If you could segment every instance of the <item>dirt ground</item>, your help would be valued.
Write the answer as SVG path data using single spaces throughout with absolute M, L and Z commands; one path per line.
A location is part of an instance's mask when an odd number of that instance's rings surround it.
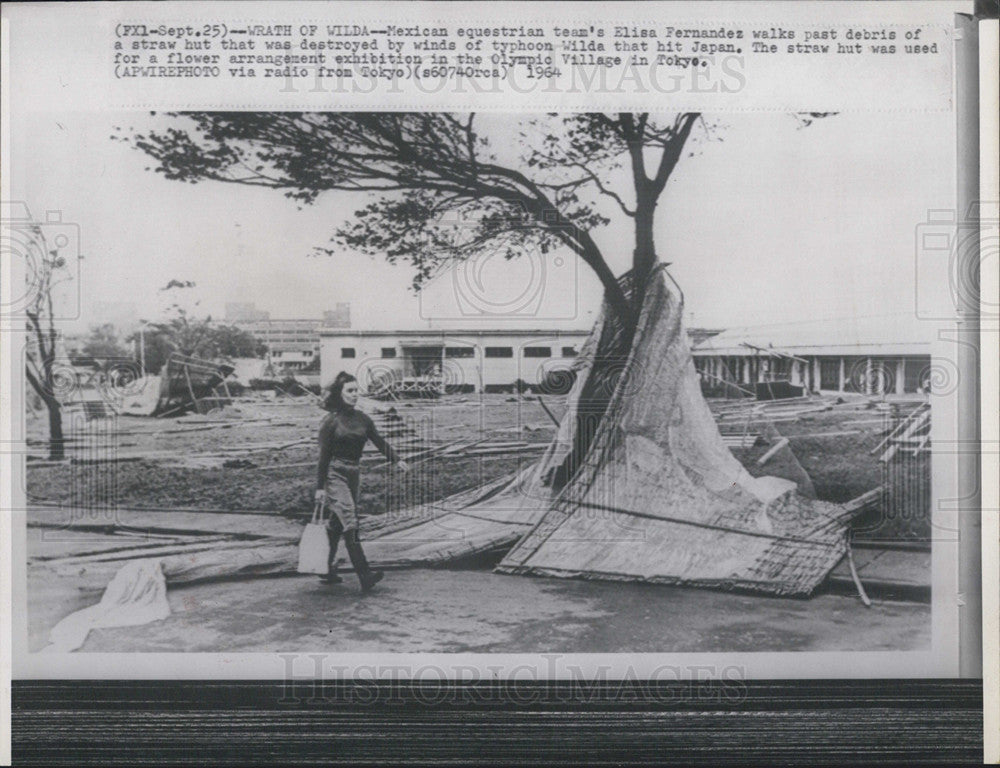
M 923 649 L 929 644 L 930 605 L 920 601 L 877 600 L 869 610 L 850 592 L 821 592 L 808 599 L 784 599 L 655 585 L 519 577 L 494 574 L 488 561 L 473 568 L 392 570 L 373 594 L 362 597 L 350 573 L 344 585 L 323 586 L 313 577 L 292 576 L 170 587 L 171 617 L 145 626 L 93 631 L 81 651 L 236 651 L 317 650 L 409 652 L 621 652 Z M 315 437 L 323 412 L 308 398 L 270 401 L 245 400 L 221 411 L 170 419 L 124 417 L 111 421 L 71 424 L 71 461 L 53 465 L 44 460 L 42 426 L 32 424 L 27 482 L 28 504 L 55 504 L 79 510 L 107 509 L 162 509 L 195 513 L 260 511 L 300 519 L 310 512 L 315 481 Z M 533 462 L 554 436 L 554 426 L 536 398 L 489 394 L 390 404 L 407 436 L 388 439 L 413 458 L 408 476 L 392 473 L 378 453 L 366 453 L 360 511 L 364 516 L 412 506 L 495 480 Z M 770 423 L 731 414 L 732 403 L 710 402 L 724 434 L 761 435 L 748 448 L 734 448 L 734 455 L 754 474 L 775 474 L 798 479 L 805 470 L 819 498 L 843 503 L 886 481 L 886 470 L 873 453 L 889 423 L 886 412 L 861 398 L 828 409 Z M 105 578 L 88 585 L 41 567 L 29 566 L 29 643 L 32 651 L 45 647 L 50 627 L 73 611 L 98 603 Z M 859 538 L 914 542 L 929 538 L 929 521 L 919 514 L 897 516 L 882 510 L 859 521 Z M 513 452 L 479 456 L 437 455 L 422 459 L 428 448 L 475 440 L 516 444 Z M 67 552 L 106 545 L 97 529 L 66 545 Z M 756 462 L 782 434 L 790 439 L 790 448 L 759 468 Z M 558 418 L 565 408 L 565 398 L 547 397 L 545 402 Z M 386 410 L 389 404 L 366 403 L 369 413 Z M 46 555 L 59 554 L 49 541 Z
M 390 572 L 371 594 L 361 595 L 355 579 L 346 573 L 344 584 L 327 586 L 311 576 L 293 576 L 187 586 L 167 591 L 172 616 L 145 626 L 93 630 L 80 652 L 272 652 L 308 650 L 350 652 L 681 652 L 915 650 L 930 648 L 930 605 L 876 600 L 872 608 L 865 608 L 856 596 L 820 593 L 809 599 L 772 598 L 656 585 L 548 579 L 499 575 L 487 569 L 467 570 L 410 569 Z M 45 647 L 50 628 L 66 614 L 95 602 L 95 595 L 82 592 L 69 580 L 45 574 L 29 577 L 30 609 L 29 647 L 33 652 Z
M 323 413 L 308 397 L 267 401 L 242 400 L 232 407 L 201 416 L 161 419 L 126 416 L 110 422 L 70 425 L 69 435 L 77 444 L 69 453 L 82 461 L 55 466 L 29 461 L 27 477 L 28 502 L 86 507 L 107 506 L 111 499 L 121 508 L 176 508 L 214 510 L 261 510 L 305 518 L 311 511 L 316 456 L 315 439 Z M 864 398 L 856 396 L 830 410 L 804 414 L 793 420 L 776 419 L 769 425 L 791 441 L 786 459 L 779 455 L 760 468 L 756 462 L 771 446 L 764 420 L 736 414 L 719 418 L 723 432 L 761 434 L 754 447 L 732 451 L 753 475 L 772 474 L 797 480 L 804 469 L 820 499 L 844 503 L 884 483 L 927 482 L 926 459 L 908 460 L 891 471 L 872 454 L 890 423 L 889 415 Z M 542 449 L 554 436 L 554 426 L 535 396 L 498 395 L 447 396 L 438 401 L 363 404 L 371 412 L 392 407 L 422 446 L 476 440 L 522 441 Z M 417 505 L 495 480 L 531 463 L 539 454 L 533 451 L 472 457 L 447 455 L 422 459 L 418 447 L 413 472 L 399 477 L 373 449 L 366 454 L 359 512 L 364 515 Z M 856 521 L 858 539 L 914 542 L 930 540 L 929 506 L 909 503 L 886 506 Z M 29 447 L 41 459 L 44 424 L 39 418 L 29 422 Z M 547 396 L 544 403 L 559 417 L 565 409 L 565 397 Z M 718 414 L 732 408 L 732 402 L 709 401 Z M 101 462 L 115 456 L 118 462 Z

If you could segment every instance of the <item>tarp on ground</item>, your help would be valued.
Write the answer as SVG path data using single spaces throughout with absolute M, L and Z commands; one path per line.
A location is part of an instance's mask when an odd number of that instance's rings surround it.
M 150 416 L 154 413 L 160 399 L 162 383 L 160 376 L 147 375 L 138 379 L 129 385 L 121 395 L 117 410 L 119 414 Z

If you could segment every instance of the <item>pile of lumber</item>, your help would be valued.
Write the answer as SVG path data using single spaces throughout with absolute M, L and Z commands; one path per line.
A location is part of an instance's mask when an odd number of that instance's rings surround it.
M 899 421 L 896 425 L 871 452 L 873 454 L 885 448 L 878 460 L 883 463 L 889 463 L 901 450 L 916 455 L 929 450 L 931 418 L 931 408 L 929 403 L 921 403 L 919 406 Z

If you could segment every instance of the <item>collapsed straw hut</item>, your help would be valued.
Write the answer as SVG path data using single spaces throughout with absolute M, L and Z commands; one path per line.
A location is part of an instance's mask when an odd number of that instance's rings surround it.
M 389 562 L 439 562 L 513 544 L 497 568 L 501 573 L 643 581 L 750 590 L 781 595 L 808 595 L 846 553 L 846 530 L 853 512 L 802 493 L 795 482 L 778 477 L 752 477 L 726 447 L 701 392 L 681 320 L 683 299 L 658 270 L 645 294 L 637 330 L 630 340 L 605 307 L 578 359 L 578 374 L 556 436 L 539 462 L 505 484 L 426 506 L 370 531 L 367 545 L 377 559 Z

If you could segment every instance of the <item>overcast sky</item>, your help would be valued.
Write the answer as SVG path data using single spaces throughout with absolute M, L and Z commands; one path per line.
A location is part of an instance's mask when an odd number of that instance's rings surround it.
M 488 306 L 515 308 L 521 324 L 587 328 L 601 297 L 597 281 L 575 260 L 480 264 L 481 270 L 445 279 L 422 302 L 409 291 L 411 270 L 348 252 L 331 257 L 308 255 L 314 246 L 326 243 L 336 226 L 366 202 L 362 196 L 329 192 L 302 210 L 279 192 L 213 183 L 181 184 L 144 169 L 151 164 L 144 154 L 110 138 L 115 126 L 144 130 L 165 120 L 145 113 L 21 113 L 13 122 L 11 186 L 13 199 L 25 201 L 37 219 L 53 208 L 80 226 L 83 252 L 82 314 L 73 331 L 94 321 L 93 307 L 101 302 L 134 301 L 141 316 L 153 319 L 163 304 L 159 289 L 172 279 L 195 281 L 199 311 L 221 317 L 227 301 L 253 302 L 276 318 L 318 316 L 338 302 L 350 301 L 356 328 L 425 328 L 427 316 L 454 316 L 455 324 L 477 325 L 475 313 Z M 789 114 L 719 116 L 718 141 L 701 144 L 679 164 L 658 206 L 657 248 L 685 293 L 688 323 L 703 326 L 749 326 L 820 318 L 914 314 L 915 230 L 931 210 L 952 208 L 954 184 L 954 115 L 946 113 L 853 114 L 824 119 L 803 130 Z M 593 234 L 617 272 L 627 268 L 632 246 L 631 221 L 621 218 Z M 516 115 L 490 117 L 486 124 L 506 153 L 514 144 Z M 473 304 L 456 309 L 455 285 Z

